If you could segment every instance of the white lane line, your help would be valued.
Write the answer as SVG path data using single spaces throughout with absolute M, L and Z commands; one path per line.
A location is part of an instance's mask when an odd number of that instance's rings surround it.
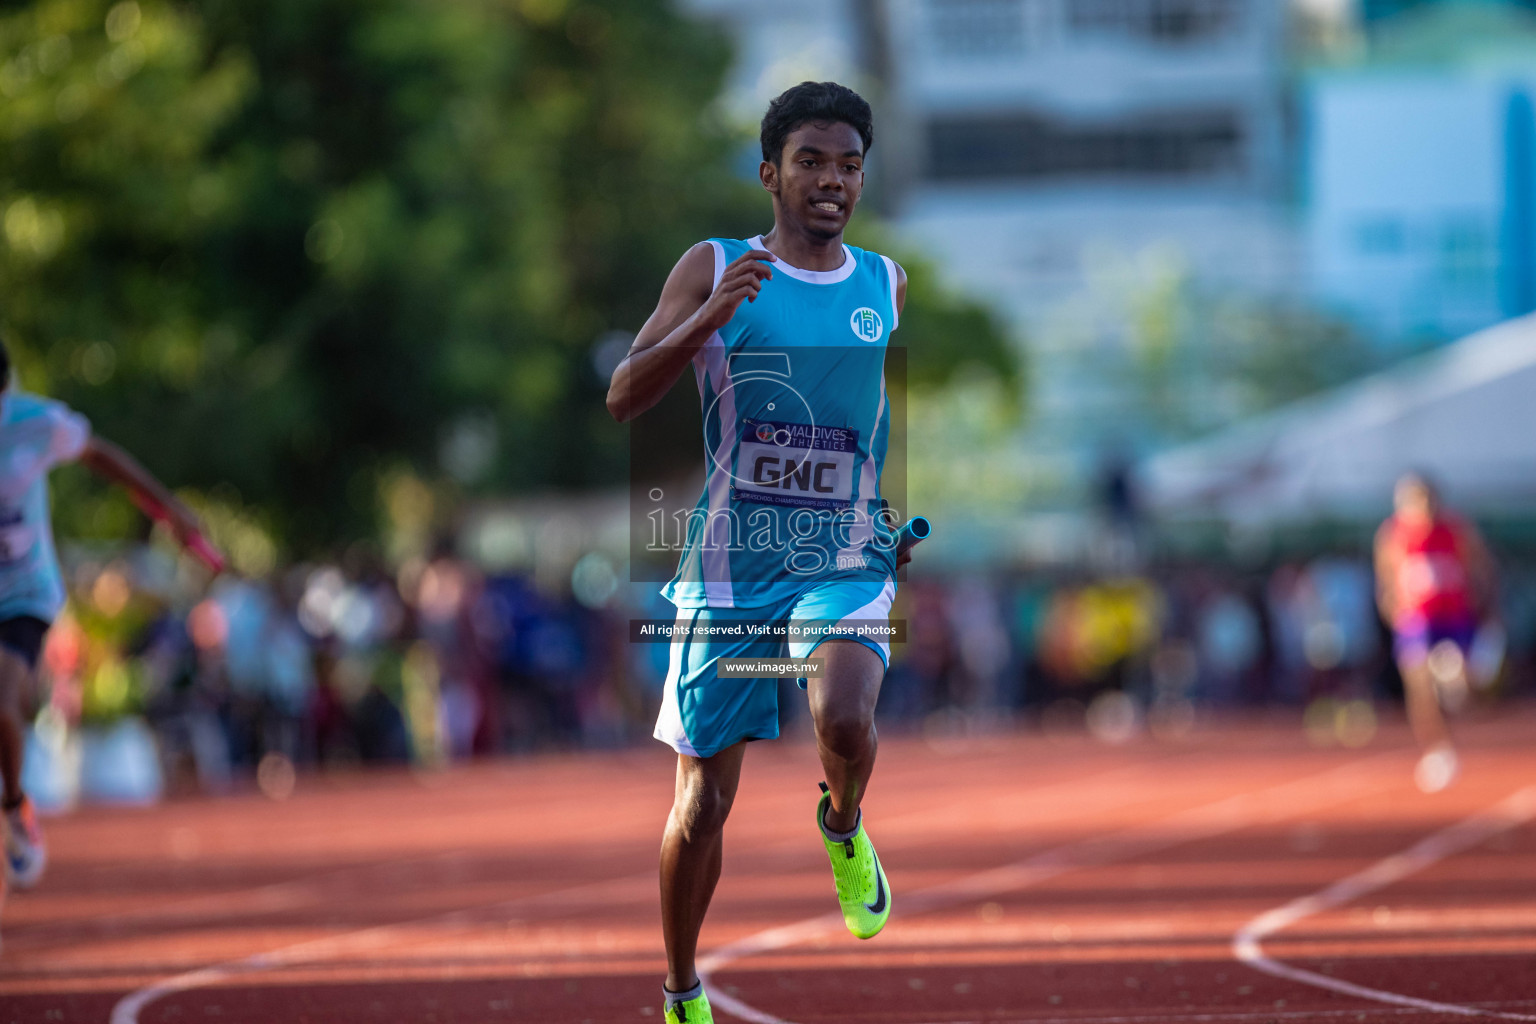
M 893 894 L 893 904 L 900 904 L 903 913 L 932 911 L 1036 885 L 1076 869 L 1123 861 L 1178 845 L 1351 800 L 1371 790 L 1390 785 L 1372 767 L 1387 760 L 1395 765 L 1401 758 L 1388 753 L 1251 793 L 1241 794 L 1175 814 L 1150 825 L 1134 826 L 1105 835 L 1058 846 L 1012 863 L 905 894 Z M 706 985 L 709 975 L 742 958 L 795 945 L 844 929 L 841 913 L 835 912 L 767 930 L 729 944 L 701 958 L 696 971 Z M 724 990 L 710 988 L 711 1004 L 753 1024 L 794 1024 L 788 1020 L 754 1007 Z M 1266 807 L 1269 801 L 1288 797 L 1296 792 L 1311 800 L 1308 806 Z
M 761 952 L 792 946 L 844 927 L 840 911 L 796 923 L 770 929 L 725 947 L 700 959 L 696 968 L 702 983 L 709 972 L 730 961 Z M 1083 779 L 1062 780 L 1029 793 L 1030 798 L 1037 800 L 1043 796 L 1055 796 L 1058 792 L 1079 790 L 1086 786 L 1096 789 L 1119 780 L 1132 781 L 1144 777 L 1146 765 L 1136 764 L 1106 770 Z M 726 993 L 710 993 L 711 1003 L 755 1024 L 790 1024 L 780 1019 L 758 1010 Z M 922 812 L 885 819 L 885 824 L 907 824 L 931 819 L 932 813 Z M 1126 804 L 1128 799 L 1109 802 L 1110 807 Z M 798 847 L 802 841 L 796 839 L 791 841 Z
M 923 1022 L 926 1024 L 1158 1024 L 1163 1021 L 1173 1024 L 1256 1021 L 1270 1022 L 1294 1020 L 1313 1021 L 1328 1019 L 1347 1019 L 1352 1022 L 1364 1018 L 1400 1017 L 1409 1018 L 1420 1016 L 1427 1012 L 1423 1009 L 1381 1006 L 1367 1009 L 1227 1011 L 1175 1011 L 1112 1016 L 1082 1016 L 1043 1018 L 1038 1017 L 957 1021 Z M 1528 1000 L 1472 1004 L 1488 1008 L 1506 1005 L 1530 1005 Z
M 512 908 L 544 898 L 563 898 L 609 884 L 624 884 L 655 877 L 650 874 L 623 878 L 536 897 L 519 898 L 508 902 L 450 912 L 440 916 L 392 924 L 308 941 L 178 974 L 128 994 L 111 1011 L 110 1024 L 137 1024 L 139 1012 L 152 1002 L 175 993 L 214 985 L 230 978 L 316 959 L 354 947 L 361 949 L 387 945 L 395 931 L 430 923 L 453 923 L 473 914 Z M 308 901 L 302 892 L 322 880 L 347 875 L 355 878 L 355 869 L 346 869 L 310 879 L 279 883 L 247 891 L 265 905 L 262 911 L 273 911 Z M 1105 782 L 1141 775 L 1147 766 L 1143 763 L 1109 769 L 1090 777 L 1090 782 Z M 1043 787 L 1031 795 L 1036 797 L 1083 785 L 1083 779 L 1065 780 Z M 119 915 L 123 926 L 150 916 L 140 911 Z M 772 844 L 768 850 L 799 848 L 799 839 Z M 223 899 L 232 894 L 216 894 L 186 902 L 201 905 L 206 901 Z M 901 816 L 891 822 L 927 819 L 927 813 Z M 1156 759 L 1160 763 L 1188 760 L 1180 754 Z M 456 859 L 462 852 L 435 855 L 429 860 Z M 388 862 L 376 866 L 399 870 L 402 862 Z
M 473 915 L 502 912 L 545 902 L 557 902 L 588 893 L 600 892 L 607 886 L 621 887 L 654 881 L 654 870 L 639 874 L 486 905 L 310 940 L 178 974 L 131 992 L 116 1004 L 110 1013 L 110 1024 L 138 1024 L 139 1015 L 147 1005 L 172 994 L 212 986 L 237 977 L 321 959 L 345 951 L 362 951 L 386 946 L 402 933 L 426 924 L 465 924 Z M 1091 777 L 1090 781 L 1108 782 L 1143 772 L 1142 765 L 1112 769 Z M 265 887 L 250 892 L 271 894 L 314 885 L 314 879 Z M 802 839 L 786 839 L 765 848 L 768 852 L 801 849 Z M 1039 792 L 1048 793 L 1082 784 L 1082 779 L 1045 787 Z M 460 853 L 439 855 L 433 860 L 460 857 Z M 916 814 L 892 820 L 922 820 Z M 344 872 L 329 873 L 321 878 L 341 877 Z M 382 865 L 399 871 L 401 863 Z
M 1357 900 L 1453 855 L 1536 818 L 1536 785 L 1518 791 L 1494 806 L 1432 834 L 1406 850 L 1386 858 L 1311 895 L 1302 897 L 1257 916 L 1235 934 L 1232 945 L 1233 955 L 1248 966 L 1277 977 L 1373 1001 L 1460 1016 L 1490 1016 L 1513 1020 L 1536 1021 L 1536 1015 L 1494 1010 L 1480 1007 L 1427 1000 L 1364 986 L 1282 963 L 1264 954 L 1261 940 L 1307 917 Z
M 498 913 L 535 906 L 548 902 L 558 903 L 583 894 L 595 894 L 611 888 L 621 891 L 626 887 L 653 881 L 655 873 L 647 872 L 549 892 L 532 894 L 495 903 L 460 909 L 409 921 L 382 925 L 306 941 L 187 972 L 156 982 L 130 993 L 114 1005 L 109 1018 L 110 1024 L 136 1024 L 144 1007 L 168 995 L 213 985 L 238 976 L 305 962 L 348 950 L 365 950 L 383 947 L 410 930 L 435 923 L 452 925 L 468 923 L 477 915 L 489 912 Z

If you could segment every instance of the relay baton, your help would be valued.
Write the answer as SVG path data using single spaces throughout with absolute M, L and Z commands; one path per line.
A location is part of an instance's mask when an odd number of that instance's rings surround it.
M 924 516 L 914 516 L 903 525 L 898 535 L 896 549 L 898 557 L 907 552 L 918 543 L 928 538 L 932 532 L 931 522 Z
M 184 547 L 216 575 L 223 572 L 226 567 L 225 559 L 201 532 L 194 532 L 184 541 Z M 134 502 L 146 515 L 155 520 L 170 525 L 171 518 L 167 509 L 148 495 L 130 490 L 130 496 Z

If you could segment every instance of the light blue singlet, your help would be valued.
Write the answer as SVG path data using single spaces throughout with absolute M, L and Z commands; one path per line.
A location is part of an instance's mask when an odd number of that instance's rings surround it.
M 689 519 L 678 572 L 662 593 L 681 609 L 762 607 L 779 603 L 826 579 L 875 582 L 895 578 L 894 532 L 881 514 L 880 476 L 885 460 L 890 421 L 884 371 L 887 342 L 897 325 L 895 265 L 880 254 L 844 246 L 845 262 L 836 271 L 804 271 L 778 260 L 754 302 L 743 302 L 730 322 L 713 336 L 693 360 L 704 412 L 706 485 Z M 713 239 L 716 285 L 730 261 L 763 244 L 760 236 L 749 240 Z
M 65 592 L 52 536 L 47 476 L 54 465 L 79 458 L 91 434 L 88 421 L 61 403 L 22 392 L 7 391 L 0 398 L 0 620 L 29 616 L 50 623 L 64 602 Z

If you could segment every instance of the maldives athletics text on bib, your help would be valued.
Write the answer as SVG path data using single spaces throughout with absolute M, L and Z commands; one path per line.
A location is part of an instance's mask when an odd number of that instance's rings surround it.
M 736 498 L 759 503 L 821 509 L 846 508 L 852 503 L 854 492 L 854 466 L 858 453 L 858 431 L 842 427 L 821 427 L 798 423 L 744 420 L 734 477 Z

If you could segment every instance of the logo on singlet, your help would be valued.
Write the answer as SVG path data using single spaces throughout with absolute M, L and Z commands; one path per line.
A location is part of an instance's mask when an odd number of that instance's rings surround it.
M 877 312 L 868 307 L 861 307 L 853 312 L 850 321 L 850 325 L 855 335 L 867 342 L 877 342 L 883 334 L 883 321 Z

